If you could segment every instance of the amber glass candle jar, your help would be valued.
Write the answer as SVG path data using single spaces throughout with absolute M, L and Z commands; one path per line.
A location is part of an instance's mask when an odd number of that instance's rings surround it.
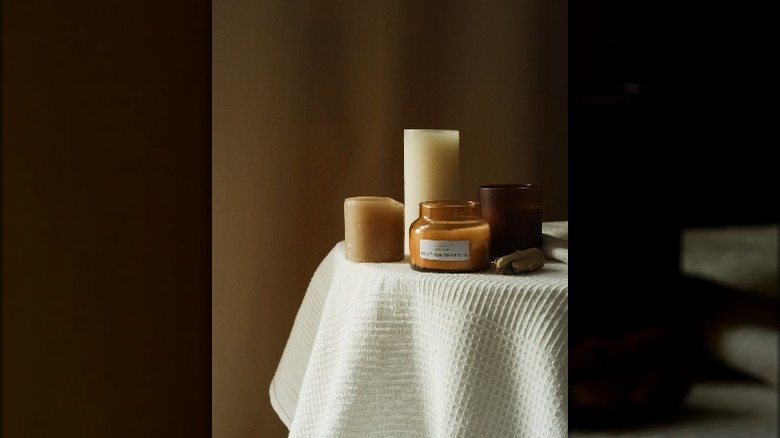
M 489 267 L 490 262 L 489 257 L 490 229 L 489 224 L 481 216 L 479 201 L 424 201 L 419 204 L 419 217 L 410 225 L 409 232 L 410 264 L 412 268 L 419 271 L 448 272 L 470 272 L 483 270 Z

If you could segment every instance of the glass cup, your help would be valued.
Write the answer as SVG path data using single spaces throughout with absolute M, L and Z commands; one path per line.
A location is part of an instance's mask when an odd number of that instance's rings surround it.
M 541 249 L 542 239 L 542 209 L 543 205 L 542 186 L 538 184 L 522 183 L 511 183 L 507 184 L 487 184 L 478 186 L 477 194 L 481 207 L 482 216 L 490 224 L 490 259 L 494 260 L 499 257 L 533 247 Z

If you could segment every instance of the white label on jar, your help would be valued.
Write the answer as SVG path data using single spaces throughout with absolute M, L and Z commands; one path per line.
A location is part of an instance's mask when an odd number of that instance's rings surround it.
M 430 260 L 455 261 L 469 261 L 469 240 L 430 240 L 420 239 L 420 258 Z

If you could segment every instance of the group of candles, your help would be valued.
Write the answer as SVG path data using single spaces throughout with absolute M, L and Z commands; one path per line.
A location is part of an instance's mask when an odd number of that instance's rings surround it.
M 411 267 L 420 271 L 466 272 L 487 269 L 491 260 L 514 251 L 541 246 L 542 187 L 535 184 L 498 184 L 480 185 L 477 189 L 477 200 L 460 200 L 460 139 L 458 130 L 404 129 L 404 204 L 388 197 L 376 196 L 358 196 L 346 198 L 344 204 L 345 236 L 345 255 L 348 260 L 356 262 L 397 262 L 409 254 Z

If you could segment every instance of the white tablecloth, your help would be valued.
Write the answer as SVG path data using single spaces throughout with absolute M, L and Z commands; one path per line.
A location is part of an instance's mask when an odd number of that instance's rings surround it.
M 269 390 L 272 406 L 290 430 L 290 437 L 534 437 L 562 437 L 567 435 L 567 361 L 568 265 L 559 260 L 567 260 L 567 222 L 544 223 L 547 262 L 540 270 L 516 276 L 503 276 L 489 272 L 462 274 L 424 273 L 412 270 L 407 259 L 397 263 L 356 263 L 345 260 L 343 242 L 337 243 L 314 272 Z

